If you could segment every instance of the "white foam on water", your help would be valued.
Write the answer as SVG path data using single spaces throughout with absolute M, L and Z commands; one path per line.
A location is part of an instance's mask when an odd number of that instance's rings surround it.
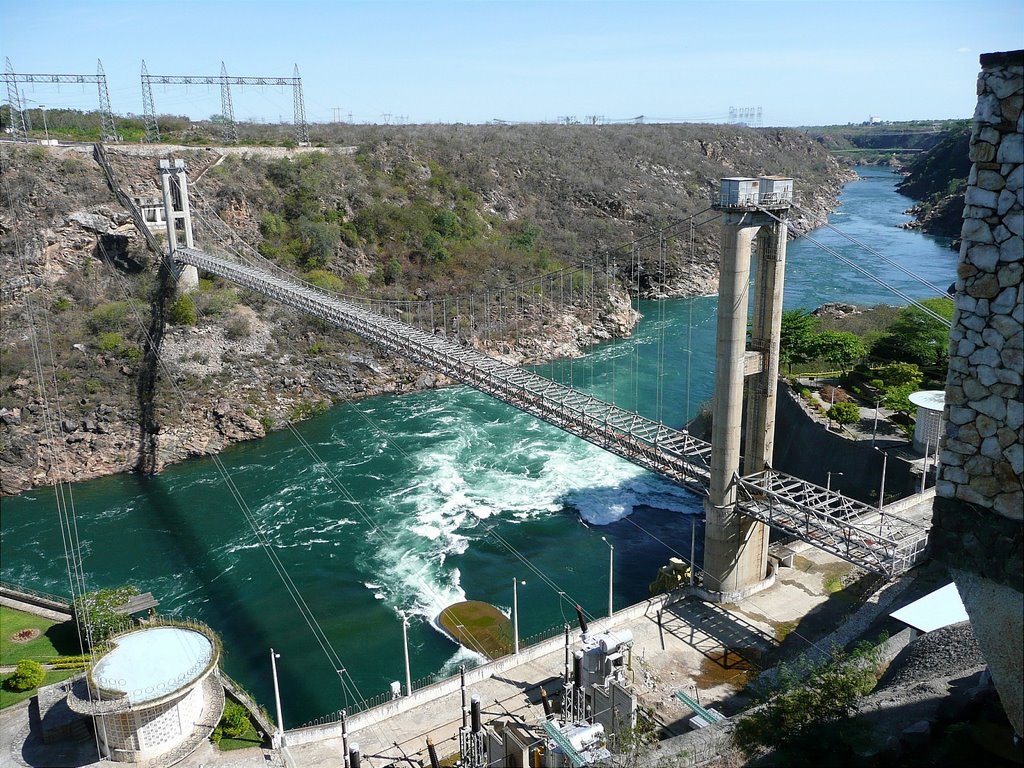
M 429 408 L 434 417 L 432 435 L 410 434 L 403 446 L 403 454 L 409 465 L 403 475 L 410 481 L 378 499 L 382 533 L 373 553 L 375 595 L 382 593 L 395 611 L 422 615 L 436 625 L 436 616 L 447 606 L 465 599 L 457 568 L 445 564 L 449 557 L 463 553 L 495 517 L 520 522 L 574 508 L 588 524 L 607 525 L 632 513 L 640 505 L 687 513 L 700 512 L 699 502 L 687 492 L 614 455 L 538 422 L 526 414 L 512 413 L 499 421 L 484 421 L 467 409 L 466 393 L 454 394 L 438 393 L 445 401 L 461 401 L 439 414 L 436 406 Z M 404 418 L 423 415 L 415 409 Z

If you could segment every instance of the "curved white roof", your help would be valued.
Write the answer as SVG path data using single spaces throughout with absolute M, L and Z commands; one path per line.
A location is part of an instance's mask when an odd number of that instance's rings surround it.
M 943 411 L 945 403 L 945 393 L 941 390 L 928 390 L 911 393 L 908 398 L 913 405 L 934 411 Z
M 93 680 L 101 687 L 126 692 L 132 705 L 161 698 L 193 682 L 207 669 L 213 654 L 213 646 L 210 640 L 200 632 L 178 627 L 154 627 L 125 635 L 115 639 L 115 648 L 100 659 L 92 673 Z

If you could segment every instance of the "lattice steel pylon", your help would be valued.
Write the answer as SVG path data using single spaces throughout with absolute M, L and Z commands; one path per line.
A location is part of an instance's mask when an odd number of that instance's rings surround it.
M 71 74 L 19 74 L 14 72 L 12 65 L 8 57 L 3 78 L 7 85 L 12 121 L 12 132 L 27 139 L 27 128 L 16 83 L 20 82 L 39 83 L 97 83 L 101 126 L 101 140 L 106 141 L 119 141 L 112 112 L 106 78 L 101 61 L 97 61 L 97 75 Z
M 158 123 L 155 111 L 150 78 L 145 61 L 143 59 L 141 69 L 141 76 L 143 99 L 143 119 L 145 130 L 145 142 L 150 143 L 160 141 L 160 136 Z
M 146 141 L 159 140 L 152 90 L 152 83 L 167 85 L 204 85 L 221 87 L 222 111 L 226 126 L 224 136 L 227 141 L 237 140 L 237 125 L 234 120 L 232 99 L 229 86 L 289 86 L 293 87 L 294 119 L 297 140 L 301 144 L 309 144 L 308 126 L 306 122 L 302 87 L 297 65 L 294 70 L 296 77 L 254 77 L 250 76 L 234 77 L 227 75 L 226 66 L 222 61 L 221 75 L 149 75 L 144 61 L 141 74 L 144 106 L 144 118 L 147 128 Z
M 19 135 L 23 138 L 27 138 L 27 128 L 22 108 L 20 95 L 17 87 L 17 83 L 10 59 L 5 58 L 5 79 L 7 86 L 8 101 L 11 131 L 12 135 Z
M 303 92 L 301 78 L 297 64 L 295 64 L 294 69 L 293 102 L 294 100 L 294 119 L 296 135 L 296 139 L 300 146 L 304 146 L 309 144 L 309 137 L 308 126 L 306 122 Z
M 234 113 L 229 80 L 225 64 L 222 60 L 221 75 L 221 116 L 224 121 L 222 134 L 226 143 L 235 143 L 238 139 L 237 128 L 234 117 Z
M 109 91 L 106 77 L 102 62 L 98 58 L 97 63 L 97 85 L 100 109 L 101 129 L 101 135 L 104 141 L 120 141 L 117 133 L 110 102 Z

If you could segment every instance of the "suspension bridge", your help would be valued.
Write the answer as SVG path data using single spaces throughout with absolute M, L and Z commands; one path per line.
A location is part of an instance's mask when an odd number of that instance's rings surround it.
M 288 273 L 245 256 L 185 246 L 173 249 L 172 258 L 176 265 L 195 267 L 316 317 L 333 326 L 355 334 L 382 349 L 404 357 L 532 415 L 704 496 L 711 482 L 711 443 L 517 366 L 497 360 L 440 332 L 429 332 L 302 281 Z M 846 497 L 813 484 L 769 469 L 746 476 L 735 475 L 731 480 L 738 492 L 736 511 L 840 557 L 864 569 L 890 578 L 910 568 L 923 553 L 927 542 L 927 526 Z

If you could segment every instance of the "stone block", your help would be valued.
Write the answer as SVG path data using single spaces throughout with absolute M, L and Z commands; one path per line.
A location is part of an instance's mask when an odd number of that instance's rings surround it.
M 973 409 L 960 406 L 950 406 L 948 412 L 948 422 L 955 425 L 965 425 L 970 424 L 979 418 Z M 983 417 L 990 422 L 995 423 L 988 417 Z M 989 434 L 994 434 L 995 428 L 994 426 Z M 977 427 L 977 423 L 973 426 Z
M 1017 491 L 1006 493 L 1002 493 L 994 500 L 993 509 L 1001 515 L 1010 519 L 1019 521 L 1024 519 L 1024 492 Z
M 1020 212 L 1014 212 L 1006 215 L 1003 220 L 1004 225 L 1015 235 L 1019 238 L 1024 236 L 1024 213 Z M 1019 246 L 1016 255 L 1016 260 L 1020 260 L 1022 256 Z
M 974 185 L 992 191 L 997 192 L 1003 189 L 1006 183 L 1002 174 L 996 170 L 978 170 L 976 177 L 976 181 Z
M 969 361 L 972 366 L 988 366 L 993 367 L 1001 365 L 1000 350 L 991 346 L 984 346 L 970 355 Z M 991 335 L 998 338 L 1001 348 L 1002 344 L 1002 337 L 997 333 L 993 331 Z M 979 376 L 980 383 L 984 384 L 985 382 L 981 381 Z
M 999 194 L 997 209 L 997 215 L 1003 217 L 1013 208 L 1017 201 L 1017 196 L 1014 192 L 1004 189 Z
M 1003 263 L 997 273 L 1000 287 L 1016 286 L 1020 286 L 1024 272 L 1024 265 L 1020 260 L 1008 263 Z M 1003 257 L 1003 252 L 1010 250 L 1000 247 L 1000 257 L 1002 261 L 1007 262 Z M 1018 249 L 1021 243 L 1021 239 L 1016 237 Z
M 973 477 L 990 476 L 993 468 L 993 460 L 987 457 L 976 454 L 967 459 L 964 464 L 965 471 Z
M 990 303 L 990 313 L 997 315 L 1008 315 L 1013 311 L 1019 300 L 1019 286 L 1017 285 L 1002 287 L 997 296 L 992 299 Z
M 937 497 L 947 499 L 954 499 L 956 495 L 956 491 L 957 485 L 950 481 L 940 478 L 936 484 L 936 493 Z
M 994 238 L 988 223 L 984 219 L 976 218 L 964 220 L 961 232 L 962 239 L 974 243 L 978 243 L 989 244 L 994 243 Z M 980 263 L 974 252 L 978 250 L 972 246 L 971 251 L 971 262 L 981 269 L 986 269 L 984 265 Z M 995 264 L 998 260 L 998 249 L 995 253 L 995 258 L 991 259 L 992 263 L 988 269 L 994 268 Z
M 1018 347 L 1007 345 L 1001 352 L 1000 357 L 1002 364 L 1011 370 L 1020 371 L 1024 366 L 1024 354 Z
M 1024 136 L 1016 132 L 1003 136 L 996 154 L 996 160 L 1001 163 L 1019 164 L 1024 163 Z
M 1005 175 L 1005 180 L 1006 188 L 1015 191 L 1021 190 L 1024 185 L 1024 165 L 1017 165 Z
M 998 194 L 989 190 L 978 187 L 969 187 L 966 192 L 965 197 L 965 203 L 968 205 L 987 209 L 986 217 L 996 210 L 998 202 Z
M 1000 288 L 997 277 L 991 273 L 986 273 L 977 276 L 967 288 L 967 292 L 972 296 L 979 299 L 990 299 L 996 296 L 1000 292 Z M 987 308 L 983 309 L 980 305 L 977 310 L 979 315 L 984 315 L 988 314 Z
M 969 152 L 969 159 L 973 162 L 979 163 L 984 162 L 990 162 L 996 159 L 996 147 L 989 143 L 979 140 L 971 140 Z
M 1005 418 L 1004 422 L 1009 429 L 1018 430 L 1024 425 L 1024 403 L 1019 399 L 1013 399 L 1007 403 Z
M 1002 447 L 997 436 L 991 436 L 982 440 L 980 450 L 981 455 L 997 462 L 1001 461 L 1003 457 Z
M 1006 416 L 1006 402 L 1004 399 L 994 395 L 989 396 L 972 404 L 975 410 L 990 416 L 999 421 L 1004 421 Z

